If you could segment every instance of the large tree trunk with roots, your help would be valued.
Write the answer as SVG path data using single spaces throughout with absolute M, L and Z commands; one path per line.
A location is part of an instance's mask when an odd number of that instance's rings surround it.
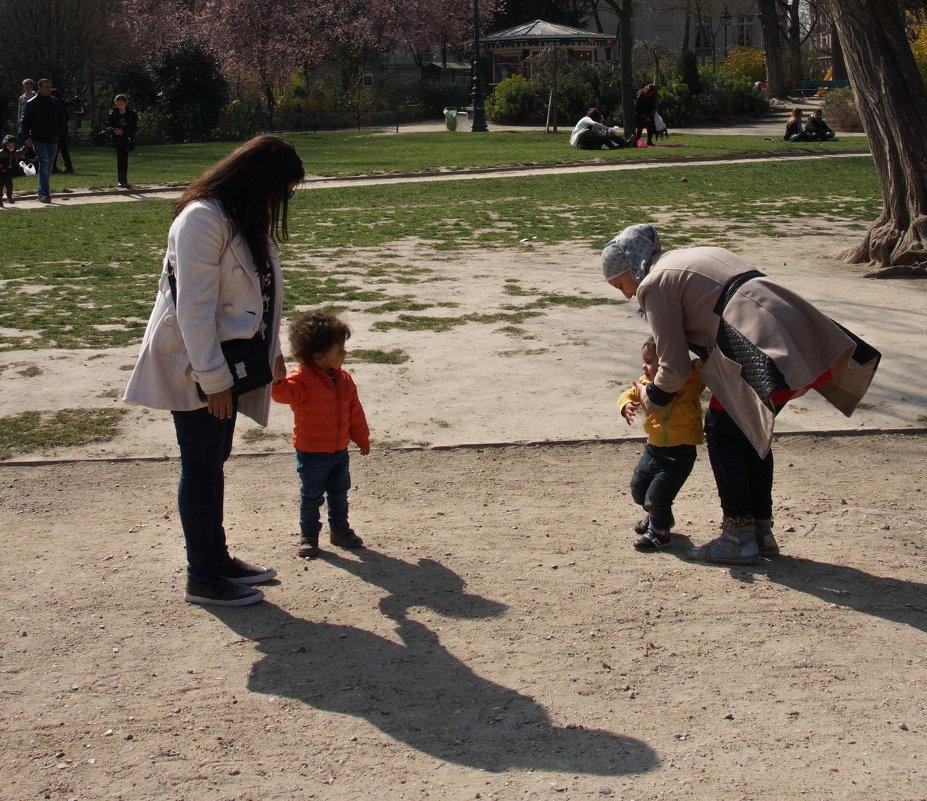
M 842 45 L 844 58 L 873 155 L 883 198 L 882 215 L 869 227 L 863 242 L 841 255 L 845 260 L 854 263 L 868 263 L 875 269 L 869 276 L 927 275 L 927 101 L 927 92 L 905 35 L 904 19 L 897 0 L 829 0 Z

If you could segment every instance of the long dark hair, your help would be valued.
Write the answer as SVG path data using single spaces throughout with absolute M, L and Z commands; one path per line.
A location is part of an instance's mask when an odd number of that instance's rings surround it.
M 272 232 L 279 241 L 288 239 L 287 220 L 289 186 L 304 179 L 305 174 L 301 159 L 292 144 L 277 136 L 259 135 L 241 145 L 191 183 L 174 207 L 174 219 L 178 216 L 188 204 L 195 200 L 209 198 L 220 201 L 226 213 L 248 245 L 258 269 L 264 271 L 269 263 L 268 233 Z

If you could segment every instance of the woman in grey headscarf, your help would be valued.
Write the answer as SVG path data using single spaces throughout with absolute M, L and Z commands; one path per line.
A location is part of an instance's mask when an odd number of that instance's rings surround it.
M 719 247 L 696 247 L 663 252 L 652 224 L 631 225 L 604 247 L 602 258 L 604 278 L 630 298 L 635 295 L 650 324 L 656 344 L 659 367 L 642 400 L 648 415 L 666 405 L 683 385 L 691 367 L 690 350 L 704 360 L 701 376 L 713 395 L 705 421 L 706 443 L 723 510 L 722 536 L 688 553 L 691 559 L 724 564 L 757 564 L 759 556 L 772 557 L 780 551 L 771 530 L 773 458 L 770 450 L 776 412 L 788 401 L 813 388 L 848 417 L 868 390 L 881 354 L 785 287 L 765 276 L 738 255 Z

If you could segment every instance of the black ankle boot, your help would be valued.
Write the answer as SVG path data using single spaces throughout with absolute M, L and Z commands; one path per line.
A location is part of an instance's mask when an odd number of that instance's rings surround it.
M 311 534 L 301 533 L 298 551 L 298 556 L 302 558 L 314 558 L 319 555 L 320 551 L 318 546 L 319 536 L 319 532 Z
M 349 548 L 359 548 L 363 546 L 363 541 L 353 530 L 347 522 L 346 523 L 330 526 L 330 540 L 333 545 Z

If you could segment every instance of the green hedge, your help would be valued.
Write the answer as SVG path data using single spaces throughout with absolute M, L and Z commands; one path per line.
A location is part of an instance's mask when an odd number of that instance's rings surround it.
M 670 127 L 719 122 L 732 118 L 757 116 L 769 108 L 767 97 L 749 81 L 704 71 L 700 74 L 701 92 L 693 95 L 686 83 L 674 75 L 658 87 L 658 109 Z M 596 106 L 609 120 L 621 125 L 621 85 L 616 66 L 604 70 L 605 65 L 593 65 L 593 68 L 578 70 L 558 83 L 558 122 L 574 121 L 584 115 L 589 106 Z M 546 121 L 550 90 L 548 85 L 536 78 L 528 80 L 521 76 L 513 76 L 497 85 L 485 104 L 488 118 L 499 124 L 542 124 Z M 634 86 L 643 85 L 647 80 L 637 76 Z

